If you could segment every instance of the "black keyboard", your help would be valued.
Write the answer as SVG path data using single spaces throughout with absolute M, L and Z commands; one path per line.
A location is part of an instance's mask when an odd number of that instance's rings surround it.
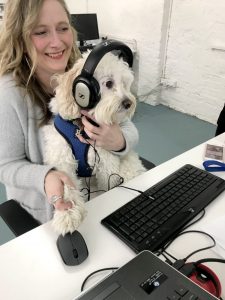
M 156 251 L 163 247 L 167 242 L 176 236 L 178 232 L 213 200 L 225 189 L 225 180 L 189 164 L 187 164 L 176 171 L 117 210 L 102 220 L 101 223 L 114 233 L 136 252 L 144 250 Z

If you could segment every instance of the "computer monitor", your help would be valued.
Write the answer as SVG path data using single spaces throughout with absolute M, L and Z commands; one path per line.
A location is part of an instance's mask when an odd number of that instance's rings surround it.
M 80 42 L 80 46 L 83 46 L 85 41 L 99 39 L 99 33 L 98 28 L 97 15 L 94 13 L 90 14 L 71 14 L 71 18 L 73 27 L 76 29 L 78 36 L 78 41 Z

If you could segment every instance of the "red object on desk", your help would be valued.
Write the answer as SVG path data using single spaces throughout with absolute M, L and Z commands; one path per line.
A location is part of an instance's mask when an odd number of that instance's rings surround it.
M 215 296 L 219 298 L 221 295 L 221 284 L 219 279 L 215 273 L 209 268 L 205 265 L 201 264 L 199 264 L 196 269 L 189 277 L 191 280 L 210 293 Z

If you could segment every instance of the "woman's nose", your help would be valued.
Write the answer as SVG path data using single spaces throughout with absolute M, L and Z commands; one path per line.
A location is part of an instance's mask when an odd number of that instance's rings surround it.
M 54 31 L 51 33 L 51 37 L 50 44 L 52 47 L 56 47 L 61 44 L 61 40 L 60 36 L 57 31 Z

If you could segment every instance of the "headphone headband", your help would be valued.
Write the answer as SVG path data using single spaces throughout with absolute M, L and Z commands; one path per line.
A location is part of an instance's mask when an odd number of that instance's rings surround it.
M 90 53 L 83 67 L 83 69 L 81 74 L 92 76 L 99 62 L 105 54 L 114 50 L 116 50 L 120 51 L 122 55 L 127 62 L 130 68 L 131 66 L 132 68 L 133 60 L 133 55 L 131 50 L 127 45 L 122 42 L 110 39 L 111 40 L 106 40 L 95 46 L 91 52 Z

